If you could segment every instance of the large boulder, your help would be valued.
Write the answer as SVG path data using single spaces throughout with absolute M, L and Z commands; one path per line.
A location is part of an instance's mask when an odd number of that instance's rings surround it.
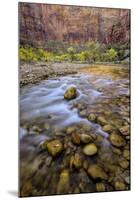
M 73 99 L 77 97 L 77 91 L 75 87 L 71 87 L 67 89 L 64 95 L 64 97 L 65 99 L 69 100 Z

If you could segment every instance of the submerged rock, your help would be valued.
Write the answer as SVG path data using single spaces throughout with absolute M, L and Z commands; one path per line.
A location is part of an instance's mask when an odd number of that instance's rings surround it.
M 110 140 L 113 146 L 120 147 L 124 146 L 126 143 L 125 139 L 120 135 L 117 133 L 114 132 L 110 134 Z
M 119 162 L 120 166 L 124 169 L 127 169 L 129 166 L 129 162 L 125 159 L 124 159 Z
M 77 91 L 75 87 L 71 87 L 67 89 L 64 95 L 64 97 L 65 99 L 69 100 L 73 99 L 77 97 Z
M 98 150 L 97 151 L 97 146 L 93 143 L 85 145 L 85 147 L 83 149 L 83 153 L 88 156 L 91 156 L 96 154 Z
M 81 134 L 80 139 L 81 137 L 81 142 L 86 143 L 88 143 L 94 140 L 93 139 L 90 135 L 85 134 Z
M 115 190 L 125 190 L 126 188 L 125 184 L 124 183 L 120 181 L 116 181 L 115 184 Z
M 88 120 L 94 122 L 96 121 L 96 115 L 94 113 L 90 113 L 88 116 Z
M 103 126 L 103 131 L 110 133 L 113 131 L 113 127 L 109 124 L 107 124 Z
M 74 154 L 76 155 L 71 156 L 70 163 L 70 168 L 72 169 L 73 166 L 77 169 L 81 168 L 82 164 L 82 160 L 80 155 L 77 153 Z
M 98 116 L 97 121 L 100 125 L 106 125 L 107 123 L 107 121 L 104 116 Z
M 63 145 L 58 139 L 54 139 L 56 140 L 53 140 L 49 142 L 48 141 L 46 145 L 47 145 L 48 152 L 53 156 L 56 156 L 62 152 L 63 150 Z
M 88 174 L 94 179 L 99 179 L 97 178 L 107 180 L 108 178 L 108 176 L 104 170 L 96 164 L 93 164 L 89 166 L 88 170 Z
M 70 182 L 70 175 L 69 170 L 65 169 L 61 172 L 60 177 L 57 188 L 57 194 L 61 194 L 68 193 L 69 192 Z
M 104 183 L 96 183 L 96 191 L 100 192 L 104 192 L 106 190 L 105 185 Z
M 80 135 L 76 133 L 73 133 L 71 137 L 72 142 L 77 145 L 79 145 L 81 141 L 80 140 Z

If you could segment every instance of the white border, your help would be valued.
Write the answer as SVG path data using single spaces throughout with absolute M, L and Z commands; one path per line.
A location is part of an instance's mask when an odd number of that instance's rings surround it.
M 18 59 L 17 61 L 18 53 L 18 9 L 17 11 L 18 4 L 18 0 L 2 0 L 0 6 L 0 57 L 0 70 L 1 68 L 0 76 L 0 116 L 0 200 L 8 200 L 17 199 L 17 196 L 13 195 L 17 192 L 18 180 L 18 151 L 18 132 L 17 134 L 18 126 L 18 63 Z M 134 48 L 134 43 L 133 45 L 134 38 L 133 34 L 134 26 L 134 13 L 133 0 L 117 0 L 113 1 L 107 0 L 58 0 L 45 0 L 47 1 L 39 0 L 35 0 L 23 1 L 20 2 L 34 2 L 51 3 L 71 5 L 75 5 L 92 6 L 101 7 L 124 8 L 131 8 L 132 23 L 131 30 L 132 30 L 131 39 L 132 42 L 131 47 L 132 51 Z M 103 199 L 104 200 L 120 199 L 124 200 L 128 199 L 131 200 L 134 193 L 134 183 L 133 178 L 131 180 L 131 191 L 125 192 L 98 193 L 91 194 L 71 195 L 61 196 L 39 197 L 33 199 L 45 199 L 66 200 L 71 199 L 76 200 L 80 199 L 82 200 L 86 199 L 97 200 Z M 131 63 L 131 102 L 134 102 L 134 96 L 132 88 L 133 84 L 133 80 L 134 68 L 133 69 L 134 54 L 131 50 L 132 65 Z M 131 162 L 131 169 L 132 177 L 134 176 L 134 169 L 133 171 L 134 162 L 133 158 L 134 152 L 134 147 L 133 132 L 131 131 L 132 136 L 131 153 L 132 157 Z M 133 105 L 131 105 L 132 114 L 134 110 Z M 131 120 L 133 120 L 133 116 L 131 113 Z M 133 127 L 133 122 L 132 125 L 132 130 L 134 130 Z M 22 198 L 25 199 L 31 199 L 29 198 Z

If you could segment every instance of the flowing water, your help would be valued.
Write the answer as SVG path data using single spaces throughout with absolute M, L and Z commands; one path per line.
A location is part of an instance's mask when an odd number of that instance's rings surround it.
M 108 133 L 104 132 L 99 124 L 90 121 L 84 118 L 79 115 L 77 107 L 75 105 L 81 102 L 89 107 L 88 109 L 92 111 L 92 110 L 96 109 L 99 113 L 99 105 L 103 103 L 106 110 L 111 109 L 116 112 L 120 114 L 128 109 L 125 107 L 120 107 L 120 109 L 118 105 L 113 105 L 108 102 L 113 99 L 125 95 L 129 95 L 129 90 L 128 86 L 129 82 L 128 79 L 122 78 L 116 80 L 109 76 L 105 77 L 101 76 L 99 77 L 94 74 L 86 73 L 79 73 L 75 75 L 68 75 L 63 77 L 59 77 L 54 79 L 45 80 L 36 85 L 32 86 L 28 86 L 21 89 L 20 98 L 20 139 L 21 159 L 23 164 L 29 162 L 36 154 L 35 146 L 36 148 L 41 141 L 53 137 L 56 131 L 62 130 L 70 126 L 80 124 L 85 124 L 91 126 L 94 131 L 98 134 L 102 135 L 104 138 L 103 144 L 107 150 L 109 148 Z M 72 100 L 68 101 L 64 99 L 64 94 L 67 89 L 72 86 L 76 87 L 78 92 L 77 98 Z M 36 131 L 31 129 L 34 125 L 38 125 L 41 129 L 40 134 L 36 134 Z M 110 155 L 111 155 L 110 149 L 109 151 Z

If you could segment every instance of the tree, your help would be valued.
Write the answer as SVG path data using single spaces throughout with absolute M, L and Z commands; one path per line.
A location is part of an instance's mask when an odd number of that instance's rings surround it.
M 76 49 L 72 47 L 69 47 L 67 50 L 68 53 L 70 58 L 71 62 L 74 60 L 75 56 Z

